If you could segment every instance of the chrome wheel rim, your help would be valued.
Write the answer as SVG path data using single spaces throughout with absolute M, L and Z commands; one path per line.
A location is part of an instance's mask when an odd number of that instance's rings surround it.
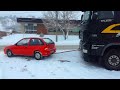
M 108 63 L 112 66 L 118 66 L 120 63 L 120 59 L 117 55 L 113 55 L 108 58 Z
M 8 56 L 11 56 L 12 55 L 11 51 L 8 51 Z
M 38 60 L 39 59 L 41 58 L 41 55 L 38 53 L 36 53 L 35 56 Z

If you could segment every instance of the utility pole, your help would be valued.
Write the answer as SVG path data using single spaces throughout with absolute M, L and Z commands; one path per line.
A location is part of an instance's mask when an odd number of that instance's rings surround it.
M 58 11 L 54 12 L 56 13 L 56 43 L 58 41 L 58 37 L 57 33 L 58 29 Z

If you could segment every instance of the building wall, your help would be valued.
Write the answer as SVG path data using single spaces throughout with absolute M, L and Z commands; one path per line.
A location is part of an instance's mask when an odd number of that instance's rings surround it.
M 24 27 L 25 23 L 20 23 L 20 30 L 21 28 L 20 32 L 22 33 L 26 32 L 25 31 Z
M 44 25 L 45 24 L 37 24 L 37 34 L 44 33 L 42 34 L 47 34 L 48 32 L 48 31 Z M 20 27 L 21 31 L 20 29 L 21 33 L 24 33 L 25 30 L 24 25 L 25 27 L 25 23 L 20 23 Z
M 0 31 L 0 37 L 6 36 L 8 34 L 5 32 Z
M 44 24 L 38 24 L 37 27 L 37 34 L 43 33 L 44 34 L 48 34 L 48 30 L 46 28 Z

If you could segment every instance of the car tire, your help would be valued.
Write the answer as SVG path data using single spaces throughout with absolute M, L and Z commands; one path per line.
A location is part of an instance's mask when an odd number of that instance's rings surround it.
M 35 51 L 34 56 L 36 60 L 41 60 L 42 59 L 42 55 L 38 52 L 36 52 Z
M 8 57 L 12 57 L 13 55 L 12 51 L 11 50 L 7 50 L 7 55 Z
M 104 67 L 109 70 L 120 70 L 120 52 L 117 50 L 113 49 L 109 51 L 104 55 L 103 60 L 104 60 L 103 63 Z

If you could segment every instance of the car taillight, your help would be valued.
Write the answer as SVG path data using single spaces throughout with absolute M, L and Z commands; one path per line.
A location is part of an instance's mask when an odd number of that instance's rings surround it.
M 48 50 L 48 48 L 43 49 L 46 50 Z

